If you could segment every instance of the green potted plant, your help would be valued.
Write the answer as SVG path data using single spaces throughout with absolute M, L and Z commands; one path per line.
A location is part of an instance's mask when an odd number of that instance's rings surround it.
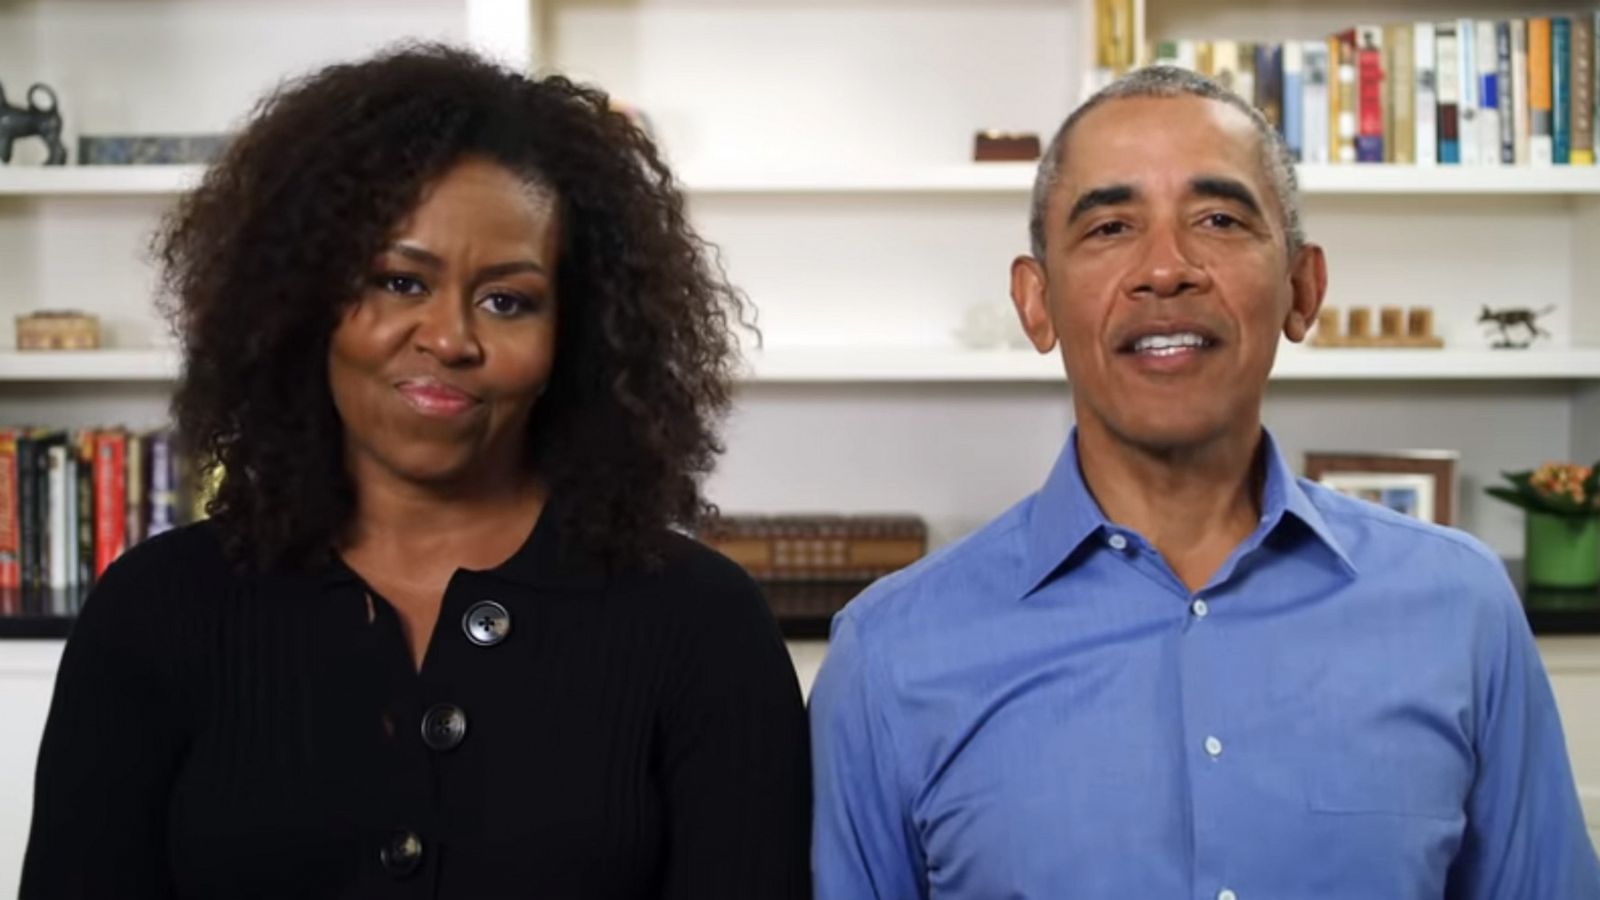
M 1564 589 L 1591 589 L 1600 584 L 1600 468 L 1563 462 L 1549 462 L 1532 471 L 1502 473 L 1510 485 L 1496 485 L 1486 488 L 1487 493 L 1521 508 L 1526 512 L 1525 565 L 1528 586 Z

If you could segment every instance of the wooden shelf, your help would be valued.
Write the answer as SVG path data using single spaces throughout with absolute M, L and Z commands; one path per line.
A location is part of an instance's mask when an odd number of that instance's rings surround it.
M 679 171 L 680 181 L 690 193 L 707 195 L 860 194 L 1027 194 L 1032 188 L 1037 164 L 1026 162 L 897 167 L 860 167 L 795 171 L 744 171 L 688 168 Z M 1446 166 L 1424 167 L 1356 164 L 1303 166 L 1299 170 L 1302 193 L 1315 195 L 1600 195 L 1600 167 L 1532 167 Z M 0 196 L 171 196 L 197 185 L 205 167 L 193 165 L 166 166 L 0 166 Z

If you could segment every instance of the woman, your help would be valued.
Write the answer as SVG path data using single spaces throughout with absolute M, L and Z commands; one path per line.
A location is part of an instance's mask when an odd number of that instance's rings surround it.
M 779 898 L 808 896 L 809 783 L 803 703 L 783 645 L 753 583 L 729 561 L 671 531 L 706 509 L 697 484 L 719 449 L 713 426 L 730 401 L 731 324 L 744 311 L 684 218 L 683 203 L 651 142 L 595 92 L 556 78 L 532 81 L 457 51 L 426 46 L 323 71 L 275 95 L 167 224 L 158 242 L 187 363 L 174 408 L 190 447 L 225 473 L 208 521 L 143 543 L 110 569 L 88 602 L 65 652 L 41 752 L 22 896 Z

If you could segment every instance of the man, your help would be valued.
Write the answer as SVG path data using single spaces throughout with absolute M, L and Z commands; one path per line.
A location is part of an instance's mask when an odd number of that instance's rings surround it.
M 1262 425 L 1259 411 L 1280 335 L 1300 342 L 1315 319 L 1327 285 L 1323 252 L 1300 234 L 1293 171 L 1279 137 L 1252 108 L 1202 78 L 1167 68 L 1139 71 L 1098 94 L 1065 121 L 1040 166 L 1031 225 L 1033 254 L 1013 263 L 1012 295 L 1024 328 L 1041 354 L 1061 345 L 1078 425 L 1042 490 L 962 542 L 875 586 L 835 618 L 831 648 L 811 696 L 817 803 L 814 854 L 820 899 L 877 898 L 1272 898 L 1583 900 L 1600 897 L 1600 868 L 1586 837 L 1552 695 L 1516 596 L 1499 561 L 1478 541 L 1297 480 Z

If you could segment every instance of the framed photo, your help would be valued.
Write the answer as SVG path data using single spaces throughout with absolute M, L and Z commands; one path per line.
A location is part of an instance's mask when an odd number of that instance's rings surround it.
M 1454 524 L 1456 493 L 1455 469 L 1459 454 L 1453 451 L 1418 450 L 1386 453 L 1307 452 L 1305 470 L 1306 477 L 1341 493 L 1380 504 L 1401 513 L 1423 521 L 1449 526 Z

